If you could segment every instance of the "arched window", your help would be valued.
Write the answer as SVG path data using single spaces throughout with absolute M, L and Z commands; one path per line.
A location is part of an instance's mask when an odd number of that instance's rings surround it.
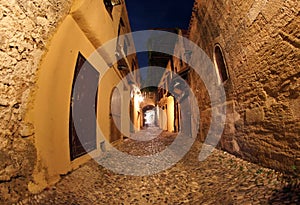
M 216 44 L 214 48 L 214 62 L 218 72 L 220 79 L 219 83 L 224 82 L 229 78 L 228 72 L 225 60 L 223 54 L 222 49 L 219 44 Z

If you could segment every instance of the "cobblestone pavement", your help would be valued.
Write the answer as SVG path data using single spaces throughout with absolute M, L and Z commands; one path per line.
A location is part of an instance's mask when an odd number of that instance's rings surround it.
M 271 204 L 300 204 L 300 191 L 299 179 L 288 179 L 282 174 L 239 159 L 234 156 L 220 150 L 215 150 L 204 162 L 199 162 L 197 158 L 201 147 L 201 143 L 196 141 L 188 154 L 174 166 L 157 174 L 146 176 L 128 176 L 117 174 L 101 166 L 93 160 L 90 161 L 68 175 L 64 176 L 60 182 L 39 194 L 31 196 L 18 204 L 89 204 L 190 204 Z M 136 156 L 143 155 L 147 155 L 159 152 L 172 143 L 176 135 L 164 132 L 154 139 L 149 141 L 135 141 L 131 139 L 127 139 L 123 142 L 116 145 L 118 149 Z M 139 133 L 141 137 L 146 137 L 154 134 L 153 127 Z

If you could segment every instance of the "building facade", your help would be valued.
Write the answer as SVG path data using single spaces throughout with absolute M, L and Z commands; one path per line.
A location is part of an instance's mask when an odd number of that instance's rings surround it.
M 300 141 L 299 137 L 300 129 L 299 111 L 300 99 L 299 93 L 300 75 L 299 25 L 300 21 L 299 12 L 300 6 L 297 0 L 282 1 L 278 0 L 264 1 L 266 0 L 228 1 L 208 1 L 196 0 L 194 6 L 189 29 L 189 39 L 197 44 L 209 57 L 216 67 L 211 72 L 218 72 L 218 83 L 223 85 L 226 93 L 226 99 L 227 117 L 223 134 L 219 145 L 222 149 L 253 162 L 282 171 L 299 175 L 300 165 Z M 201 115 L 200 134 L 201 140 L 205 140 L 210 124 L 212 109 L 207 91 L 201 78 L 192 69 L 191 74 L 191 86 L 197 97 Z
M 122 37 L 123 34 L 130 33 L 130 26 L 124 1 L 97 0 L 87 1 L 83 0 L 67 1 L 53 3 L 50 1 L 39 0 L 35 1 L 25 1 L 1 2 L 0 8 L 1 42 L 0 60 L 1 66 L 0 92 L 1 96 L 0 109 L 1 126 L 0 133 L 0 159 L 1 163 L 0 172 L 0 202 L 15 202 L 28 193 L 35 193 L 58 181 L 60 177 L 90 159 L 91 155 L 101 152 L 104 141 L 111 142 L 119 140 L 129 133 L 130 128 L 129 119 L 124 123 L 123 117 L 130 117 L 129 108 L 134 113 L 139 111 L 122 105 L 124 101 L 130 101 L 130 94 L 132 87 L 124 78 L 138 85 L 139 81 L 138 72 L 130 72 L 138 69 L 133 43 L 129 36 Z M 102 45 L 112 40 L 113 52 Z M 120 126 L 124 132 L 119 132 Z
M 166 66 L 166 71 L 162 76 L 159 86 L 158 92 L 159 98 L 158 104 L 161 109 L 160 116 L 160 127 L 164 130 L 171 132 L 179 132 L 182 126 L 186 127 L 187 125 L 191 126 L 190 116 L 183 116 L 189 113 L 180 112 L 182 106 L 190 106 L 190 102 L 188 98 L 187 101 L 179 102 L 180 95 L 176 99 L 176 93 L 173 92 L 174 86 L 170 85 L 178 79 L 181 81 L 186 81 L 186 83 L 189 83 L 189 74 L 190 68 L 188 64 L 190 50 L 189 45 L 185 44 L 181 38 L 179 38 L 174 42 L 173 50 L 174 56 L 170 56 L 168 62 Z M 177 35 L 182 37 L 187 38 L 187 31 L 185 30 L 177 29 L 176 32 Z M 180 89 L 182 93 L 185 90 Z M 189 127 L 188 130 L 192 129 Z M 185 126 L 182 124 L 187 124 Z

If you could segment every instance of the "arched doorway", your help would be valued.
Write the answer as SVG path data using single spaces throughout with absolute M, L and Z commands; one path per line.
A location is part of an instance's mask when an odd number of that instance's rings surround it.
M 69 130 L 69 141 L 70 155 L 71 161 L 91 151 L 96 149 L 96 120 L 95 116 L 97 105 L 97 96 L 95 96 L 99 79 L 99 74 L 95 68 L 89 63 L 83 55 L 79 51 L 78 55 L 74 75 L 72 89 L 72 94 L 70 99 Z M 76 80 L 77 82 L 76 87 L 75 84 Z
M 116 141 L 120 139 L 121 139 L 122 135 L 119 129 L 121 128 L 121 96 L 119 90 L 116 88 L 114 88 L 111 95 L 110 104 L 110 137 L 109 141 L 112 142 Z

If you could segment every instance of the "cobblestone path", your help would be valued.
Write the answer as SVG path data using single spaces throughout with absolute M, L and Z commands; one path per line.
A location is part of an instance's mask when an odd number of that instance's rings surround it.
M 148 176 L 128 176 L 117 174 L 101 166 L 93 160 L 90 161 L 68 175 L 64 176 L 61 181 L 38 195 L 31 196 L 18 204 L 85 204 L 89 205 L 94 204 L 194 204 L 240 204 L 300 204 L 300 188 L 298 179 L 288 179 L 282 174 L 239 159 L 234 156 L 220 150 L 216 150 L 204 161 L 200 163 L 197 159 L 201 143 L 196 141 L 188 154 L 174 166 L 166 170 L 156 174 Z M 118 149 L 136 156 L 148 155 L 159 152 L 172 143 L 177 134 L 163 132 L 157 138 L 147 141 L 136 141 L 131 139 L 127 139 L 123 142 L 116 145 Z M 155 132 L 154 128 L 149 128 L 139 133 L 140 137 L 147 139 L 147 136 L 153 136 Z

